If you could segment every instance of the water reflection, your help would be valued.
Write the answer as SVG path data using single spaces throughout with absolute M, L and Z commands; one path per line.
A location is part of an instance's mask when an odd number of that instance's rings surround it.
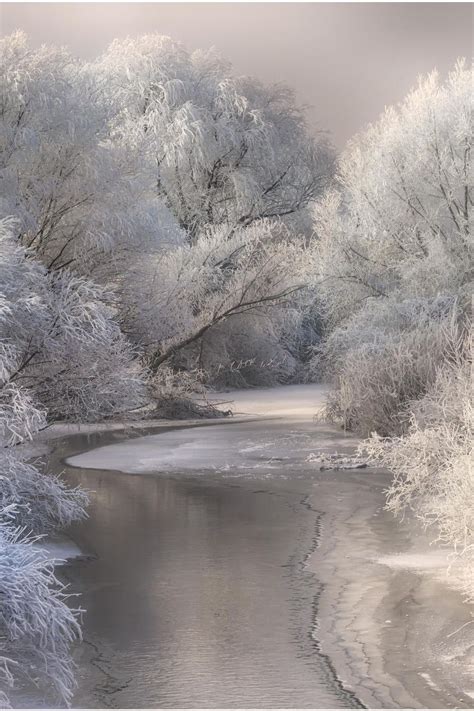
M 97 555 L 95 560 L 75 563 L 66 571 L 75 589 L 83 592 L 81 603 L 87 610 L 84 620 L 85 643 L 77 651 L 79 687 L 73 704 L 77 707 L 316 707 L 345 708 L 356 705 L 355 700 L 341 689 L 325 659 L 319 655 L 310 633 L 319 582 L 301 564 L 314 541 L 318 513 L 305 506 L 306 496 L 316 484 L 310 477 L 292 482 L 266 479 L 167 478 L 67 468 L 68 480 L 93 490 L 89 521 L 71 532 L 84 549 Z

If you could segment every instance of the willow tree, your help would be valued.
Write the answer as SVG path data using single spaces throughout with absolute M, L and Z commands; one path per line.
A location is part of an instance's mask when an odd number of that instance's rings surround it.
M 65 49 L 45 46 L 31 48 L 24 33 L 16 33 L 0 41 L 0 179 L 2 187 L 0 202 L 0 217 L 14 216 L 17 220 L 17 237 L 23 246 L 34 251 L 48 269 L 57 271 L 67 267 L 101 280 L 113 278 L 111 263 L 145 240 L 158 242 L 161 234 L 166 239 L 170 229 L 166 210 L 155 194 L 151 195 L 147 176 L 140 170 L 140 155 L 109 141 L 108 106 L 100 98 L 95 80 L 80 61 L 72 57 Z
M 315 229 L 320 241 L 318 278 L 321 282 L 319 289 L 328 317 L 333 325 L 363 307 L 368 299 L 383 299 L 396 290 L 402 295 L 431 295 L 454 292 L 472 279 L 473 213 L 474 190 L 472 176 L 473 107 L 472 69 L 460 63 L 442 84 L 436 72 L 420 80 L 419 84 L 399 106 L 388 108 L 378 121 L 350 142 L 340 160 L 337 176 L 338 188 L 327 193 L 316 209 Z
M 107 104 L 116 108 L 111 120 L 113 137 L 138 148 L 153 178 L 156 189 L 193 242 L 205 225 L 229 224 L 245 227 L 262 218 L 287 218 L 301 212 L 325 187 L 332 170 L 332 153 L 324 138 L 314 139 L 309 135 L 302 110 L 296 107 L 294 93 L 284 86 L 265 87 L 255 80 L 233 75 L 230 65 L 213 51 L 188 53 L 180 44 L 160 35 L 148 35 L 135 40 L 115 41 L 92 68 Z

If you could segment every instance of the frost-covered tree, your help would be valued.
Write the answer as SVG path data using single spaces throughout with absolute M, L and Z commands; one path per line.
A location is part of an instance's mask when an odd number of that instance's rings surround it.
M 444 356 L 441 333 L 447 305 L 456 303 L 459 316 L 470 309 L 473 275 L 473 190 L 471 152 L 473 135 L 473 115 L 472 70 L 460 62 L 443 85 L 435 73 L 423 80 L 401 105 L 387 110 L 380 120 L 351 142 L 340 161 L 337 188 L 326 195 L 315 210 L 315 229 L 319 241 L 316 279 L 320 304 L 326 319 L 329 335 L 325 353 L 318 354 L 315 367 L 323 360 L 329 366 L 336 383 L 329 410 L 347 425 L 365 433 L 376 430 L 383 434 L 395 434 L 405 427 L 399 414 L 411 399 L 421 397 L 431 385 Z
M 169 241 L 175 228 L 174 222 L 155 193 L 151 193 L 148 178 L 140 169 L 140 156 L 123 145 L 109 142 L 108 108 L 100 98 L 95 80 L 79 61 L 71 57 L 66 50 L 43 46 L 38 49 L 31 48 L 24 33 L 16 33 L 0 41 L 0 215 L 17 217 L 17 236 L 24 247 L 34 250 L 49 270 L 58 270 L 67 266 L 102 280 L 113 279 L 113 264 L 126 252 L 145 241 Z
M 213 52 L 189 53 L 168 38 L 154 36 L 114 43 L 99 61 L 84 65 L 61 48 L 30 48 L 23 34 L 17 33 L 1 41 L 2 65 L 0 73 L 0 214 L 16 216 L 15 235 L 21 244 L 39 257 L 50 273 L 67 269 L 114 289 L 134 272 L 128 268 L 145 257 L 155 264 L 187 243 L 196 245 L 208 231 L 221 226 L 228 237 L 265 219 L 282 219 L 295 234 L 308 229 L 306 207 L 323 189 L 332 173 L 333 154 L 324 139 L 310 139 L 301 109 L 295 108 L 292 92 L 282 87 L 265 88 L 251 79 L 234 77 L 230 66 Z M 269 361 L 270 340 L 275 349 L 282 377 L 294 369 L 288 326 L 298 310 L 285 308 L 259 319 L 249 317 L 247 347 L 238 337 L 237 320 L 223 322 L 200 342 L 199 367 L 212 370 L 240 360 L 263 363 Z M 130 324 L 130 302 L 116 301 L 121 321 L 130 335 L 140 333 L 139 324 Z M 70 303 L 79 288 L 79 282 L 59 276 L 51 277 Z M 158 330 L 153 339 L 159 341 L 170 313 L 152 314 Z M 54 379 L 44 387 L 43 400 L 56 384 Z M 186 313 L 189 305 L 179 304 Z M 92 301 L 104 300 L 96 294 Z
M 386 110 L 380 120 L 350 142 L 340 161 L 338 175 L 339 189 L 329 193 L 316 209 L 316 232 L 320 240 L 319 278 L 321 299 L 331 323 L 336 323 L 365 305 L 367 300 L 386 297 L 395 290 L 405 294 L 426 296 L 455 292 L 472 280 L 473 189 L 471 152 L 473 135 L 473 115 L 472 70 L 459 63 L 443 85 L 436 72 L 421 81 L 400 106 Z
M 306 129 L 303 112 L 296 107 L 293 93 L 284 86 L 265 87 L 252 79 L 233 76 L 230 65 L 213 51 L 188 53 L 182 45 L 164 36 L 150 35 L 134 40 L 116 40 L 90 70 L 97 79 L 100 92 L 108 106 L 116 107 L 110 119 L 111 134 L 118 143 L 138 151 L 156 190 L 176 217 L 192 242 L 206 225 L 224 224 L 247 226 L 261 218 L 282 218 L 298 215 L 325 187 L 332 172 L 333 154 L 325 139 L 313 140 Z
M 0 222 L 0 310 L 1 397 L 6 396 L 23 424 L 25 415 L 30 418 L 32 410 L 29 403 L 23 404 L 21 392 L 29 392 L 48 411 L 49 417 L 81 420 L 94 419 L 121 413 L 143 403 L 144 385 L 139 365 L 132 348 L 121 332 L 110 303 L 111 295 L 83 278 L 74 276 L 67 270 L 50 273 L 14 239 L 15 220 Z
M 162 364 L 183 355 L 185 350 L 201 343 L 202 339 L 223 324 L 247 315 L 271 318 L 272 307 L 283 308 L 291 298 L 305 287 L 311 268 L 312 252 L 301 239 L 297 240 L 282 224 L 267 220 L 257 222 L 245 228 L 235 228 L 225 225 L 209 229 L 192 244 L 187 243 L 153 259 L 148 254 L 138 259 L 129 269 L 134 278 L 124 280 L 122 297 L 127 305 L 127 329 L 133 329 L 135 337 L 149 353 L 151 369 L 155 370 Z

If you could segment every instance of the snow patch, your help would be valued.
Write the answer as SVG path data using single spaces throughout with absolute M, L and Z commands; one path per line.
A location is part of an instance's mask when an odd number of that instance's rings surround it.
M 35 549 L 42 553 L 47 560 L 53 560 L 58 563 L 85 557 L 80 548 L 70 539 L 67 536 L 56 535 L 51 537 L 46 537 L 37 541 L 34 545 Z
M 315 385 L 305 385 L 227 392 L 227 398 L 233 398 L 235 412 L 252 416 L 260 415 L 261 421 L 245 419 L 215 422 L 197 427 L 176 429 L 98 448 L 67 459 L 70 465 L 85 468 L 115 470 L 131 473 L 190 471 L 210 470 L 219 472 L 235 470 L 272 469 L 307 468 L 307 458 L 317 449 L 327 457 L 338 448 L 345 446 L 353 451 L 357 440 L 333 428 L 317 423 L 313 419 L 323 401 L 327 386 Z M 219 402 L 223 403 L 223 395 L 219 394 Z M 228 401 L 221 406 L 228 408 Z
M 330 389 L 327 384 L 303 384 L 264 388 L 240 390 L 211 394 L 208 399 L 212 402 L 222 403 L 221 408 L 226 409 L 230 408 L 236 414 L 241 414 L 267 416 L 273 416 L 302 419 L 314 419 L 322 410 L 325 404 L 326 397 Z
M 367 462 L 363 459 L 354 455 L 354 457 L 336 453 L 332 454 L 321 454 L 312 453 L 307 457 L 306 461 L 310 463 L 318 465 L 319 470 L 336 470 L 359 469 L 367 467 Z
M 393 569 L 404 570 L 416 570 L 420 571 L 445 570 L 449 567 L 450 561 L 450 555 L 448 551 L 438 550 L 433 550 L 422 553 L 403 553 L 383 556 L 373 560 L 375 562 L 387 566 Z
M 434 682 L 430 675 L 426 672 L 419 672 L 419 676 L 423 678 L 425 680 L 429 687 L 438 692 L 442 692 L 439 686 Z
M 255 427 L 250 424 L 230 424 L 226 429 L 225 438 L 219 425 L 202 426 L 190 429 L 180 429 L 130 440 L 126 442 L 104 446 L 68 459 L 68 464 L 85 468 L 110 469 L 133 473 L 207 470 L 222 471 L 233 469 L 252 469 L 275 466 L 276 461 L 281 462 L 291 450 L 290 437 L 278 444 L 255 441 L 256 437 Z M 267 450 L 272 445 L 272 456 Z

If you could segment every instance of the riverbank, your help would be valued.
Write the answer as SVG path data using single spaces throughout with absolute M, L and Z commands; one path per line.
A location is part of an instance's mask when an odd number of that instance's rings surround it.
M 78 705 L 98 707 L 106 700 L 123 707 L 190 706 L 218 707 L 353 707 L 472 708 L 474 695 L 472 689 L 474 636 L 471 609 L 449 585 L 441 555 L 435 554 L 414 521 L 396 522 L 383 508 L 388 473 L 376 470 L 320 471 L 307 459 L 310 452 L 342 452 L 350 456 L 357 442 L 312 420 L 307 409 L 297 410 L 298 390 L 293 386 L 286 401 L 283 387 L 272 400 L 271 392 L 247 391 L 236 409 L 246 414 L 239 420 L 192 423 L 192 429 L 159 423 L 159 432 L 143 438 L 139 432 L 96 432 L 60 441 L 51 462 L 57 470 L 67 458 L 67 479 L 94 489 L 90 521 L 72 532 L 79 544 L 97 556 L 95 560 L 70 565 L 73 585 L 82 588 L 87 643 L 78 651 L 81 676 Z M 170 610 L 170 594 L 181 602 L 169 615 L 169 624 L 152 631 L 156 615 Z M 177 641 L 171 625 L 186 610 L 187 625 Z M 217 441 L 215 427 L 226 428 L 218 433 L 219 447 L 212 449 L 210 471 L 208 446 Z M 122 619 L 131 611 L 141 634 Z M 138 674 L 139 688 L 122 683 Z M 117 471 L 116 462 L 134 474 Z M 205 663 L 198 661 L 205 648 Z M 183 517 L 171 524 L 172 515 Z M 189 597 L 181 589 L 190 587 Z M 248 691 L 238 692 L 247 683 Z

